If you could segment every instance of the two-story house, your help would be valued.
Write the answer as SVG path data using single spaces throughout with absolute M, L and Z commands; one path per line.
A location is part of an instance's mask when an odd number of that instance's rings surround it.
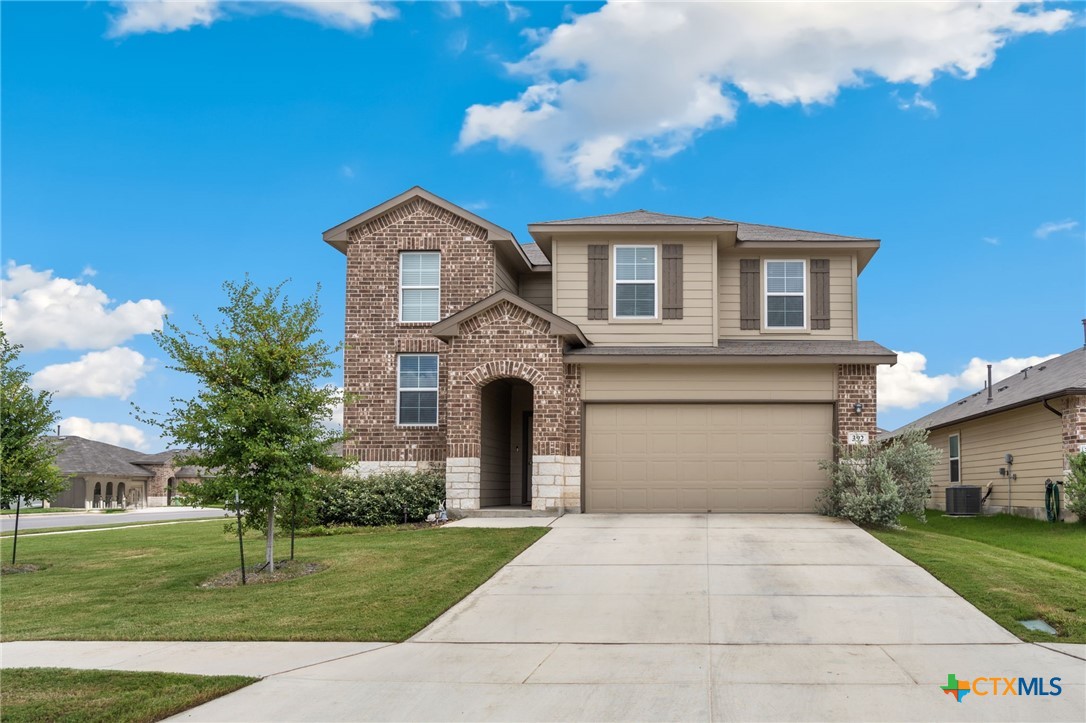
M 895 353 L 873 342 L 857 340 L 857 279 L 880 245 L 878 241 L 704 217 L 689 218 L 642 211 L 530 224 L 531 243 L 520 244 L 510 232 L 417 186 L 325 232 L 324 240 L 347 256 L 345 387 L 353 397 L 344 410 L 345 452 L 359 475 L 388 468 L 444 467 L 450 511 L 515 506 L 558 512 L 810 512 L 827 481 L 817 462 L 834 455 L 833 442 L 876 432 L 876 365 L 896 363 Z

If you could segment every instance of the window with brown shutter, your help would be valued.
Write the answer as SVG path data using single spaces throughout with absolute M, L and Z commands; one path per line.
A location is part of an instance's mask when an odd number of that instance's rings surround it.
M 830 330 L 829 273 L 829 259 L 812 259 L 810 263 L 811 309 L 811 330 Z
M 608 274 L 608 245 L 588 245 L 588 274 L 587 293 L 588 298 L 587 319 L 592 320 L 608 320 L 608 293 L 609 289 Z
M 662 299 L 663 319 L 683 319 L 683 246 L 679 244 L 664 244 L 662 248 Z
M 759 275 L 760 259 L 740 259 L 740 330 L 760 330 L 760 290 Z

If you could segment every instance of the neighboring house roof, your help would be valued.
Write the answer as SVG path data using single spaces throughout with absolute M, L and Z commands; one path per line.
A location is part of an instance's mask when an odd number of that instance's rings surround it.
M 146 469 L 133 464 L 130 460 L 143 456 L 138 452 L 125 448 L 75 436 L 47 437 L 60 446 L 56 463 L 65 474 L 75 476 L 88 474 L 148 478 L 153 475 Z
M 572 322 L 554 314 L 506 290 L 501 290 L 482 300 L 477 302 L 433 325 L 430 332 L 435 336 L 445 340 L 459 335 L 459 327 L 461 323 L 494 306 L 506 302 L 523 309 L 536 316 L 550 323 L 550 333 L 556 336 L 575 339 L 587 347 L 590 343 L 578 326 Z
M 1037 364 L 992 384 L 992 401 L 988 401 L 988 389 L 983 389 L 890 432 L 886 436 L 894 436 L 913 428 L 933 429 L 1073 393 L 1086 393 L 1086 348 L 1080 348 L 1066 354 Z
M 566 353 L 567 360 L 576 363 L 613 362 L 619 358 L 634 362 L 673 363 L 714 361 L 724 363 L 839 363 L 894 364 L 898 358 L 894 352 L 872 341 L 824 340 L 793 340 L 729 339 L 719 341 L 716 347 L 677 346 L 669 347 L 625 346 L 595 347 L 571 350 Z
M 486 230 L 488 240 L 496 243 L 505 242 L 515 248 L 515 252 L 524 262 L 526 267 L 531 268 L 533 264 L 523 247 L 517 241 L 511 232 L 418 186 L 414 186 L 406 191 L 376 206 L 329 229 L 323 233 L 323 240 L 341 252 L 346 253 L 349 230 L 363 224 L 417 198 L 421 198 Z
M 689 217 L 663 214 L 642 209 L 617 213 L 535 223 L 533 226 L 590 225 L 644 225 L 648 224 L 667 225 L 720 225 L 721 221 L 714 219 Z

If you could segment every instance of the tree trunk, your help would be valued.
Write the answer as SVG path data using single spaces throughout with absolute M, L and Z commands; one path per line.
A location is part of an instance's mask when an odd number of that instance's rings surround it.
M 16 565 L 16 556 L 18 536 L 21 504 L 21 496 L 16 497 L 17 502 L 16 507 L 15 523 L 13 543 L 12 560 L 12 565 Z
M 274 572 L 275 568 L 274 555 L 275 514 L 274 502 L 269 506 L 267 520 L 266 553 L 266 558 L 267 568 L 269 572 Z

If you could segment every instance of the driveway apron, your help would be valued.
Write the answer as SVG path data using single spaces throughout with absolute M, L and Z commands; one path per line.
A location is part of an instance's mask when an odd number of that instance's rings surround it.
M 567 515 L 551 523 L 552 531 L 408 642 L 280 674 L 177 717 L 188 720 L 857 720 L 1070 720 L 1086 720 L 1086 660 L 1064 652 L 1021 642 L 923 570 L 850 523 L 808 515 Z M 950 673 L 961 679 L 996 676 L 1061 677 L 1061 696 L 966 697 L 961 704 L 941 689 Z

